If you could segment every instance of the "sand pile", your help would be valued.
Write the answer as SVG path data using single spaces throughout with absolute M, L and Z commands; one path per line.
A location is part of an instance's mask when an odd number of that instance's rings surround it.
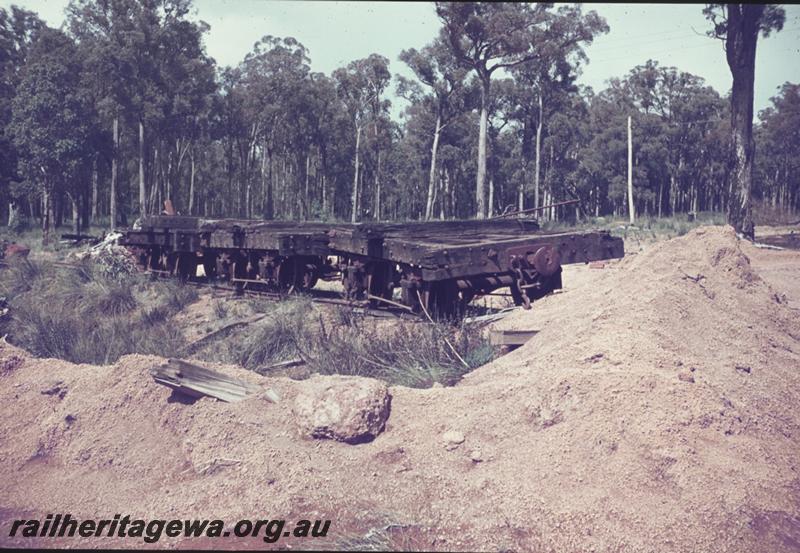
M 526 346 L 471 374 L 455 388 L 420 390 L 392 387 L 392 410 L 385 431 L 372 443 L 356 445 L 298 439 L 291 412 L 292 401 L 304 384 L 284 379 L 268 379 L 231 367 L 210 366 L 277 390 L 283 399 L 277 406 L 258 398 L 231 405 L 206 399 L 189 404 L 174 401 L 169 390 L 153 383 L 146 371 L 161 358 L 128 355 L 113 367 L 75 366 L 61 361 L 32 359 L 9 345 L 0 349 L 0 403 L 5 421 L 0 433 L 2 514 L 66 512 L 85 517 L 129 513 L 141 517 L 264 518 L 332 518 L 333 545 L 395 524 L 393 548 L 565 551 L 792 551 L 800 548 L 800 327 L 796 311 L 755 272 L 730 229 L 702 228 L 589 274 L 585 284 L 549 297 L 502 322 L 507 327 L 541 330 Z M 137 543 L 87 539 L 80 546 L 141 546 Z M 222 547 L 222 543 L 185 540 L 179 547 Z

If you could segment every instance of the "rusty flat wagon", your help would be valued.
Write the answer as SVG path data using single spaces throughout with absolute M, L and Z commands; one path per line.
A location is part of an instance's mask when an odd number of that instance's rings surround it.
M 123 243 L 136 251 L 142 265 L 151 271 L 170 274 L 183 279 L 196 279 L 201 265 L 206 279 L 220 279 L 236 284 L 241 290 L 245 286 L 275 290 L 309 290 L 321 279 L 341 279 L 345 298 L 380 304 L 401 304 L 408 309 L 446 317 L 458 315 L 473 298 L 507 287 L 516 304 L 528 307 L 531 302 L 561 287 L 561 265 L 623 257 L 623 241 L 604 231 L 563 232 L 542 232 L 535 220 L 521 218 L 403 223 L 365 223 L 355 224 L 215 219 L 169 215 L 145 217 L 140 228 L 124 230 Z

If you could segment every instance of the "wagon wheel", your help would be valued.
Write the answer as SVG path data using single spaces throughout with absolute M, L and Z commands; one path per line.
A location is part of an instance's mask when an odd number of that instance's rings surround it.
M 471 297 L 462 295 L 455 279 L 449 279 L 447 280 L 437 281 L 425 284 L 426 292 L 420 295 L 423 301 L 427 300 L 426 308 L 431 317 L 440 320 L 447 320 L 454 321 L 459 319 L 464 312 Z
M 225 252 L 216 256 L 215 261 L 214 275 L 226 281 L 230 281 L 233 277 L 232 268 L 232 258 L 231 253 Z
M 304 269 L 302 274 L 301 285 L 302 290 L 309 290 L 313 288 L 317 283 L 319 279 L 318 271 L 315 265 L 310 263 L 304 265 Z
M 147 262 L 146 266 L 151 271 L 151 278 L 156 279 L 158 275 L 157 271 L 162 270 L 162 256 L 161 247 L 155 246 L 150 248 L 147 254 Z
M 206 278 L 210 281 L 215 279 L 217 275 L 217 258 L 216 254 L 208 252 L 203 253 L 202 263 L 204 271 Z
M 295 260 L 290 258 L 283 258 L 278 262 L 275 270 L 277 277 L 277 281 L 279 289 L 284 290 L 289 290 L 299 287 L 299 282 L 297 281 L 296 274 Z
M 191 253 L 181 253 L 177 254 L 176 267 L 175 271 L 179 279 L 184 282 L 191 278 L 195 277 L 197 273 L 197 255 L 192 251 Z
M 391 301 L 393 296 L 394 282 L 393 276 L 394 268 L 388 263 L 384 263 L 380 262 L 371 264 L 367 269 L 368 270 L 366 286 L 369 295 L 379 298 L 383 298 Z M 370 306 L 374 308 L 386 304 L 377 299 L 370 299 Z
M 247 279 L 247 258 L 240 253 L 238 253 L 233 255 L 233 261 L 231 269 L 231 274 L 234 279 Z M 243 295 L 244 291 L 244 283 L 240 281 L 234 283 L 237 295 Z
M 369 293 L 369 277 L 365 264 L 359 260 L 348 261 L 342 272 L 342 283 L 344 292 L 344 296 L 348 301 L 359 300 L 363 299 L 364 293 Z

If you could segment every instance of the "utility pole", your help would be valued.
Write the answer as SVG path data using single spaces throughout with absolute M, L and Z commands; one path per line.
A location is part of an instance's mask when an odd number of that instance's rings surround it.
M 628 193 L 629 215 L 629 220 L 630 224 L 634 223 L 635 216 L 634 207 L 633 193 L 632 170 L 633 161 L 632 150 L 631 116 L 628 116 L 627 124 L 628 142 Z

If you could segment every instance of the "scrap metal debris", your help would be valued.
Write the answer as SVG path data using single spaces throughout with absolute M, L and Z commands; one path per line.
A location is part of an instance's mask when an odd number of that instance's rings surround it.
M 118 243 L 123 234 L 117 232 L 110 232 L 100 242 L 81 252 L 75 253 L 72 257 L 80 261 L 87 260 L 91 260 L 99 267 L 101 271 L 112 277 L 117 277 L 137 272 L 136 257 L 126 248 Z

